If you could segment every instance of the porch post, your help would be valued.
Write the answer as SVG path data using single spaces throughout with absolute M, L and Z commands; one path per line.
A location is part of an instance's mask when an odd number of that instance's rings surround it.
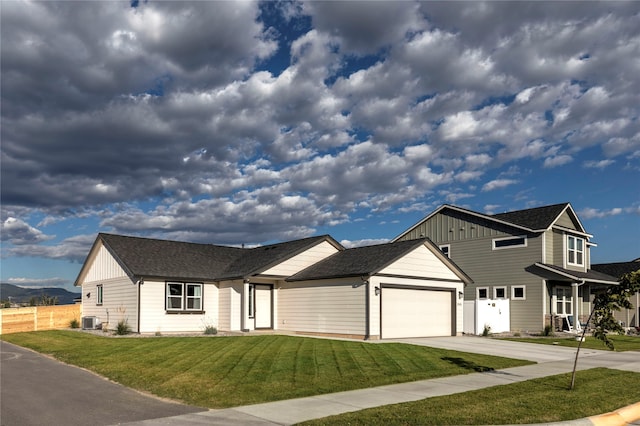
M 582 283 L 574 282 L 571 283 L 572 291 L 573 313 L 574 321 L 573 328 L 575 332 L 581 329 L 580 325 L 579 316 L 579 311 L 578 309 L 581 304 L 578 299 L 579 299 L 579 285 Z
M 243 282 L 241 298 L 242 307 L 241 312 L 241 330 L 245 332 L 249 332 L 249 303 L 250 281 L 246 278 Z

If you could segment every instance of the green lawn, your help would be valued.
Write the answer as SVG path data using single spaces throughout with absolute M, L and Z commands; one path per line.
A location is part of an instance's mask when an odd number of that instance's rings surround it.
M 430 398 L 414 402 L 390 405 L 320 419 L 302 423 L 306 425 L 469 425 L 545 423 L 571 420 L 606 413 L 640 401 L 640 373 L 600 368 L 578 372 L 574 391 L 567 390 L 571 374 L 565 374 L 446 396 Z
M 564 346 L 577 348 L 579 342 L 574 339 L 576 338 L 567 338 L 563 336 L 558 337 L 523 338 L 506 338 L 503 340 L 510 340 L 522 342 L 544 344 Z M 640 336 L 631 336 L 611 335 L 607 337 L 613 342 L 616 351 L 640 351 Z M 582 348 L 605 350 L 609 350 L 603 342 L 591 336 L 587 336 L 582 344 Z
M 531 364 L 525 361 L 401 344 L 391 343 L 380 345 L 360 342 L 273 335 L 246 337 L 155 337 L 111 338 L 75 331 L 45 331 L 2 335 L 3 340 L 53 356 L 59 360 L 91 370 L 129 387 L 203 407 L 221 408 L 377 386 Z

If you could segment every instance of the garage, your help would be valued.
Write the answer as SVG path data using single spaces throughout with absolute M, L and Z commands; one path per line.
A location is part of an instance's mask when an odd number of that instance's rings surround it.
M 449 289 L 430 289 L 411 287 L 395 287 L 391 285 L 383 285 L 381 293 L 381 338 L 398 338 L 448 336 L 455 335 L 454 328 L 455 322 L 453 304 L 453 292 Z

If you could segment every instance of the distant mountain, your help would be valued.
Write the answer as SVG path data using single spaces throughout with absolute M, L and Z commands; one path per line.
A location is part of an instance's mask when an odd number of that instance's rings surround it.
M 51 297 L 57 297 L 58 300 L 57 305 L 70 304 L 74 304 L 74 298 L 81 297 L 81 293 L 70 292 L 64 289 L 55 287 L 41 288 L 25 288 L 6 283 L 0 283 L 0 301 L 4 302 L 9 300 L 13 303 L 24 304 L 28 304 L 32 297 L 39 298 L 44 295 Z

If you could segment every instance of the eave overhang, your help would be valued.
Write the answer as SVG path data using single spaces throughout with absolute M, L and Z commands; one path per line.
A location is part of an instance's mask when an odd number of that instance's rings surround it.
M 616 278 L 596 271 L 590 270 L 586 272 L 573 271 L 552 265 L 548 265 L 543 263 L 535 263 L 525 269 L 526 271 L 548 280 L 576 283 L 589 283 L 607 285 L 617 285 L 618 281 Z

